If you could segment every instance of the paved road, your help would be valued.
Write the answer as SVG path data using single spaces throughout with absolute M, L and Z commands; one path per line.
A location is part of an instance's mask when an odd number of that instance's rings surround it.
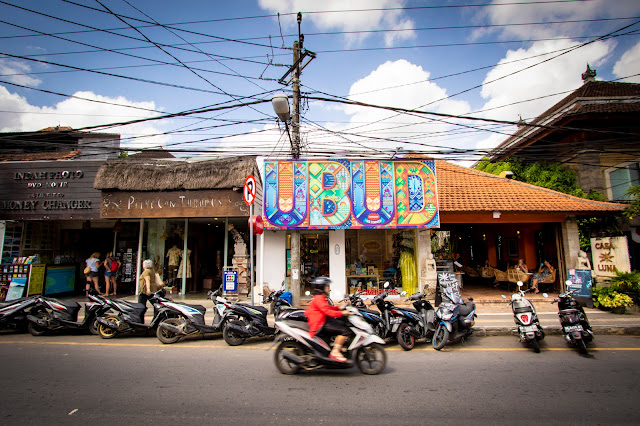
M 186 340 L 173 345 L 162 345 L 154 338 L 129 337 L 106 341 L 93 336 L 48 336 L 39 338 L 10 334 L 0 336 L 0 358 L 2 362 L 0 413 L 0 424 L 169 424 L 174 423 L 213 424 L 311 424 L 337 422 L 348 424 L 422 424 L 434 422 L 449 424 L 532 424 L 637 423 L 640 394 L 640 337 L 600 336 L 587 358 L 566 347 L 559 336 L 547 336 L 542 354 L 536 354 L 522 346 L 514 336 L 472 337 L 465 346 L 453 345 L 440 353 L 423 344 L 411 352 L 404 352 L 396 345 L 388 345 L 388 368 L 380 376 L 365 376 L 356 371 L 318 371 L 291 376 L 280 375 L 274 367 L 268 341 L 255 340 L 236 348 L 229 347 L 219 338 Z

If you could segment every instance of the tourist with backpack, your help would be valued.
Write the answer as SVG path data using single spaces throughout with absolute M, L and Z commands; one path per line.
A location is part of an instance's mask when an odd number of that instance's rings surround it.
M 105 273 L 106 291 L 104 295 L 107 296 L 111 295 L 115 296 L 117 288 L 117 283 L 116 279 L 117 277 L 117 272 L 120 266 L 120 262 L 114 257 L 112 252 L 109 252 L 104 262 L 105 268 Z M 113 292 L 114 293 L 110 294 L 110 286 L 111 282 L 113 285 Z

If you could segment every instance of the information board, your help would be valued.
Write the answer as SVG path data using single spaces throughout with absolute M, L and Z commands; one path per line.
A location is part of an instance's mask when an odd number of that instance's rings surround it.
M 27 277 L 15 277 L 11 282 L 5 299 L 6 301 L 15 300 L 23 297 L 25 289 L 27 282 Z
M 568 279 L 571 283 L 567 285 L 567 291 L 578 290 L 573 295 L 576 299 L 590 307 L 592 307 L 592 271 L 587 269 L 586 270 L 580 269 L 568 269 Z
M 73 292 L 75 287 L 76 266 L 51 266 L 46 268 L 45 295 L 58 294 L 60 293 Z
M 29 279 L 28 294 L 29 296 L 33 295 L 42 294 L 44 285 L 46 265 L 42 264 L 35 264 L 31 266 L 30 276 Z
M 226 270 L 228 271 L 224 271 L 223 275 L 224 283 L 224 291 L 227 292 L 236 292 L 237 290 L 237 279 L 238 275 L 237 271 L 233 270 Z
M 460 296 L 460 292 L 459 283 L 457 277 L 455 273 L 447 272 L 439 272 L 437 275 L 437 283 L 435 303 L 437 307 L 442 301 L 442 296 L 445 294 L 454 294 Z

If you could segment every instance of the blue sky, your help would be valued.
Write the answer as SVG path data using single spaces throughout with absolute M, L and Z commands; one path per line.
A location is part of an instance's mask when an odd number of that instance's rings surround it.
M 318 54 L 302 74 L 303 93 L 322 98 L 344 97 L 369 104 L 505 120 L 531 119 L 583 84 L 580 77 L 588 62 L 598 72 L 598 79 L 640 82 L 640 23 L 615 33 L 619 37 L 596 39 L 640 21 L 640 2 L 631 0 L 552 1 L 540 2 L 455 0 L 420 1 L 398 0 L 320 1 L 303 0 L 211 1 L 121 0 L 9 0 L 0 4 L 0 106 L 0 131 L 31 131 L 59 124 L 76 128 L 121 122 L 223 104 L 239 104 L 248 100 L 270 99 L 275 90 L 291 91 L 276 82 L 292 62 L 291 45 L 297 37 L 296 12 L 301 11 L 305 48 Z M 304 103 L 302 133 L 306 155 L 320 154 L 346 156 L 362 153 L 391 153 L 397 146 L 459 160 L 472 160 L 507 137 L 514 128 L 461 119 L 433 120 L 386 110 L 313 100 Z M 288 145 L 269 103 L 103 129 L 123 134 L 123 145 L 132 148 L 164 146 L 182 156 L 227 155 L 231 152 L 286 156 Z M 447 152 L 447 148 L 466 148 L 473 152 L 460 158 Z M 53 95 L 45 90 L 75 97 Z

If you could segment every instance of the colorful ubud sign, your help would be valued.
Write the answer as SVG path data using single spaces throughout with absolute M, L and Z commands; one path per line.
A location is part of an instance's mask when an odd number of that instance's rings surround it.
M 437 196 L 435 160 L 340 160 L 265 160 L 264 209 L 265 229 L 372 229 L 395 228 L 436 228 L 440 225 Z

